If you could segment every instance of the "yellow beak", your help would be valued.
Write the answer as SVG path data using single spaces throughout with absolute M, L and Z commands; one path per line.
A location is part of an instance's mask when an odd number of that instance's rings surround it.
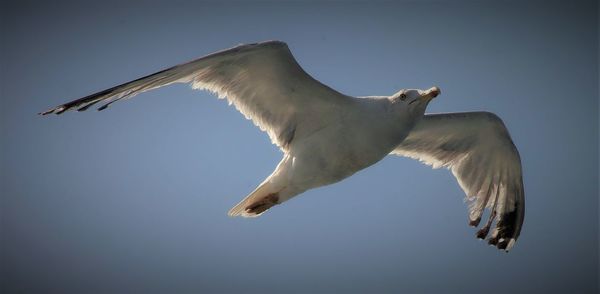
M 433 87 L 425 91 L 424 92 L 421 97 L 421 99 L 426 99 L 427 101 L 431 100 L 441 94 L 441 90 L 437 87 Z

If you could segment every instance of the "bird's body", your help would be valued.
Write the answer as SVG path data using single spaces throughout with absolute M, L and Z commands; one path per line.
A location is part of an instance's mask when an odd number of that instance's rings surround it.
M 269 188 L 263 193 L 277 194 L 279 204 L 309 189 L 335 183 L 379 161 L 388 155 L 408 134 L 414 123 L 392 113 L 394 104 L 386 97 L 371 98 L 346 98 L 351 100 L 337 111 L 338 116 L 327 125 L 309 134 L 294 136 L 288 145 L 286 154 L 274 172 L 263 184 Z M 241 203 L 239 212 L 234 208 L 232 214 L 240 213 L 249 216 L 257 215 L 243 210 L 245 203 Z
M 276 41 L 243 45 L 209 55 L 56 107 L 41 114 L 60 113 L 73 109 L 84 110 L 101 101 L 107 103 L 98 110 L 104 109 L 113 102 L 172 83 L 190 83 L 194 88 L 210 90 L 225 98 L 263 130 L 284 153 L 283 158 L 271 175 L 243 200 L 229 211 L 230 216 L 257 217 L 268 209 L 310 189 L 338 182 L 392 154 L 415 158 L 437 167 L 446 167 L 452 170 L 471 203 L 470 225 L 478 226 L 484 209 L 489 208 L 492 212 L 488 222 L 478 233 L 478 237 L 485 238 L 494 220 L 496 225 L 489 242 L 502 249 L 510 250 L 519 235 L 524 213 L 524 196 L 519 155 L 502 122 L 497 116 L 484 112 L 424 115 L 427 104 L 441 92 L 436 86 L 426 91 L 413 89 L 402 90 L 391 96 L 379 96 L 356 98 L 342 94 L 313 79 L 298 65 L 285 43 Z

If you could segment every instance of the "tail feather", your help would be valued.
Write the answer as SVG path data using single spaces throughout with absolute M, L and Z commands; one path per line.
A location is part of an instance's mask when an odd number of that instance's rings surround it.
M 231 209 L 228 213 L 229 216 L 234 217 L 238 216 L 247 217 L 257 217 L 273 206 L 280 203 L 279 200 L 279 192 L 272 189 L 271 185 L 267 182 L 263 183 L 251 193 Z

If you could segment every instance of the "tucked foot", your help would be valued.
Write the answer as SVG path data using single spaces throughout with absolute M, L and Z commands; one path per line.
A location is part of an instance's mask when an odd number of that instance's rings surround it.
M 258 215 L 262 213 L 278 203 L 279 198 L 278 193 L 272 193 L 270 194 L 269 194 L 263 198 L 251 204 L 245 208 L 245 212 L 249 214 L 256 215 Z

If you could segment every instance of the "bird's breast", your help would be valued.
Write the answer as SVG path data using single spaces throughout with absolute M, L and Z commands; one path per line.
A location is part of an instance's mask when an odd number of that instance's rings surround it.
M 307 137 L 292 144 L 289 153 L 296 159 L 294 168 L 296 177 L 320 185 L 330 184 L 343 179 L 379 161 L 389 154 L 408 134 L 408 128 L 395 126 L 385 122 L 367 117 L 360 117 L 356 118 L 349 118 L 339 123 L 332 124 Z

